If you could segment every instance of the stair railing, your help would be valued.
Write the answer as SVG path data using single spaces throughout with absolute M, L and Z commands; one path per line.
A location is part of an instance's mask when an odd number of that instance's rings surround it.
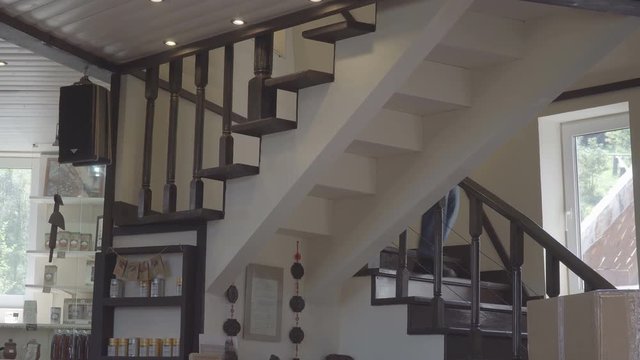
M 523 335 L 522 326 L 522 298 L 523 294 L 522 267 L 524 259 L 524 234 L 528 235 L 535 241 L 544 248 L 546 256 L 546 292 L 549 297 L 555 297 L 559 296 L 560 282 L 559 264 L 562 263 L 585 282 L 587 291 L 601 289 L 616 289 L 613 285 L 557 241 L 548 233 L 528 217 L 471 179 L 467 178 L 461 182 L 460 186 L 468 196 L 470 205 L 470 234 L 472 239 L 471 250 L 471 281 L 472 285 L 471 326 L 472 359 L 480 359 L 482 355 L 482 339 L 480 325 L 480 249 L 479 242 L 483 227 L 490 233 L 492 228 L 483 209 L 485 205 L 497 212 L 510 222 L 510 258 L 507 259 L 506 252 L 502 246 L 498 246 L 497 236 L 488 235 L 497 249 L 503 248 L 498 253 L 503 263 L 507 263 L 511 273 L 512 283 L 513 308 L 512 319 L 512 344 L 513 360 L 524 358 L 522 342 Z

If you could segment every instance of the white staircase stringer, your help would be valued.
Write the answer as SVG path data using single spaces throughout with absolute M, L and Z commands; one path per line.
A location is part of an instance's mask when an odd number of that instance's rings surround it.
M 410 221 L 427 209 L 518 130 L 545 108 L 550 102 L 607 54 L 638 27 L 639 19 L 582 13 L 550 19 L 535 25 L 527 46 L 527 56 L 520 60 L 495 68 L 491 74 L 478 79 L 472 108 L 441 115 L 439 121 L 448 121 L 446 127 L 433 137 L 427 138 L 425 132 L 425 147 L 421 155 L 399 157 L 388 162 L 378 161 L 378 172 L 383 174 L 376 196 L 356 201 L 343 201 L 334 206 L 334 220 L 340 219 L 341 224 L 335 224 L 332 245 L 307 275 L 305 285 L 308 298 L 321 297 L 340 286 L 384 247 L 397 239 L 399 233 L 407 227 Z M 344 220 L 348 215 L 349 223 Z
M 261 175 L 232 181 L 227 185 L 225 220 L 208 224 L 207 285 L 209 292 L 222 293 L 250 261 L 254 259 L 312 188 L 321 174 L 341 155 L 356 136 L 361 133 L 368 123 L 381 109 L 383 105 L 446 34 L 471 4 L 472 0 L 420 0 L 414 1 L 382 0 L 379 4 L 378 26 L 375 33 L 339 42 L 336 47 L 336 82 L 303 90 L 299 97 L 299 126 L 297 130 L 265 137 L 262 142 Z

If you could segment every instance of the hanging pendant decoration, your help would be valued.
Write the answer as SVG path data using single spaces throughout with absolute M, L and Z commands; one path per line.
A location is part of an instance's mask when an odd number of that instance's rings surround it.
M 56 247 L 58 228 L 65 230 L 65 221 L 63 216 L 60 210 L 60 206 L 64 205 L 62 198 L 57 192 L 54 196 L 54 208 L 52 213 L 49 219 L 49 223 L 51 224 L 50 232 L 49 247 L 50 252 L 49 255 L 49 263 L 51 263 L 53 258 L 53 252 Z
M 238 300 L 239 296 L 238 288 L 234 285 L 232 285 L 226 290 L 225 296 L 231 305 L 230 310 L 230 318 L 225 321 L 223 325 L 223 329 L 224 333 L 228 336 L 228 338 L 225 344 L 225 351 L 224 360 L 237 360 L 238 358 L 233 339 L 235 337 L 239 334 L 241 330 L 241 326 L 239 322 L 235 317 L 235 304 Z
M 305 301 L 300 295 L 300 281 L 304 275 L 304 268 L 301 262 L 302 255 L 301 257 L 299 246 L 299 240 L 296 245 L 295 261 L 290 270 L 292 275 L 295 280 L 295 295 L 290 300 L 289 305 L 291 309 L 295 314 L 295 326 L 289 331 L 289 337 L 292 343 L 295 344 L 295 356 L 293 360 L 299 360 L 299 346 L 304 339 L 304 332 L 300 326 L 300 314 L 304 309 L 306 305 Z

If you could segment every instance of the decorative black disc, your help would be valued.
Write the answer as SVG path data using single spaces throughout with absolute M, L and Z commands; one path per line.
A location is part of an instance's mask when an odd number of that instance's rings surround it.
M 304 268 L 301 263 L 296 262 L 296 263 L 293 264 L 291 268 L 291 273 L 294 278 L 294 279 L 299 280 L 304 276 Z
M 305 307 L 305 300 L 300 296 L 293 296 L 290 300 L 289 304 L 292 311 L 298 313 L 303 311 Z
M 236 352 L 234 351 L 226 351 L 224 356 L 224 360 L 238 360 L 238 357 Z
M 293 328 L 292 328 L 289 334 L 289 337 L 293 344 L 301 344 L 304 339 L 304 335 L 305 337 L 303 330 L 299 327 L 295 327 Z
M 280 358 L 274 355 L 271 355 L 269 359 L 270 360 L 280 360 Z
M 223 331 L 224 331 L 226 335 L 234 337 L 238 335 L 241 329 L 241 326 L 239 322 L 235 319 L 228 319 L 224 322 L 223 327 Z
M 239 295 L 239 293 L 237 288 L 235 285 L 231 285 L 227 290 L 225 295 L 226 295 L 227 300 L 231 303 L 235 304 L 237 302 Z

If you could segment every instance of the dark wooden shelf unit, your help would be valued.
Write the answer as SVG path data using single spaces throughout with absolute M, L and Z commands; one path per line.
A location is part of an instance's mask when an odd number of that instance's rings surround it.
M 296 92 L 301 89 L 319 85 L 333 82 L 335 77 L 333 73 L 322 72 L 315 70 L 307 70 L 265 80 L 265 86 L 293 92 Z
M 155 246 L 145 247 L 129 247 L 108 249 L 96 255 L 96 275 L 100 275 L 100 279 L 104 279 L 101 287 L 96 287 L 96 292 L 94 298 L 94 306 L 101 310 L 102 320 L 94 331 L 94 335 L 100 337 L 93 343 L 100 344 L 99 353 L 102 359 L 113 359 L 106 355 L 108 339 L 114 337 L 114 316 L 116 308 L 125 307 L 145 308 L 168 307 L 179 307 L 181 315 L 180 328 L 181 354 L 188 354 L 198 351 L 198 338 L 202 325 L 203 312 L 204 276 L 197 271 L 202 268 L 202 254 L 206 252 L 205 244 L 206 238 L 206 225 L 202 225 L 198 230 L 198 246 L 188 245 Z M 118 298 L 110 298 L 108 285 L 110 274 L 116 263 L 117 255 L 142 255 L 159 253 L 167 254 L 174 253 L 182 253 L 182 295 L 151 298 L 128 297 Z M 187 355 L 172 358 L 174 359 L 187 360 Z M 154 359 L 148 356 L 143 359 Z
M 101 359 L 104 360 L 115 360 L 128 359 L 139 360 L 137 359 L 143 360 L 141 359 L 148 360 L 179 360 L 183 358 L 181 357 L 126 357 L 128 356 L 118 357 L 102 356 Z
M 183 296 L 166 296 L 164 297 L 135 297 L 113 298 L 105 298 L 102 304 L 106 307 L 163 307 L 182 306 L 183 300 Z
M 142 217 L 137 217 L 137 206 L 122 202 L 114 202 L 114 225 L 120 227 L 135 226 L 154 225 L 158 224 L 167 225 L 195 225 L 214 220 L 219 220 L 224 218 L 224 212 L 219 210 L 205 209 L 186 210 L 168 213 L 165 214 L 161 213 L 153 212 L 149 215 Z
M 199 176 L 204 178 L 222 181 L 244 177 L 248 176 L 259 175 L 259 167 L 250 165 L 242 164 L 229 164 L 231 165 L 222 166 L 213 168 L 203 169 L 198 172 Z
M 350 22 L 345 21 L 328 25 L 313 29 L 307 30 L 302 33 L 302 36 L 307 39 L 333 44 L 338 41 L 367 34 L 375 31 L 377 25 L 360 22 Z
M 250 121 L 232 126 L 232 132 L 249 136 L 258 137 L 271 134 L 292 130 L 297 128 L 297 122 L 289 120 L 273 117 Z

